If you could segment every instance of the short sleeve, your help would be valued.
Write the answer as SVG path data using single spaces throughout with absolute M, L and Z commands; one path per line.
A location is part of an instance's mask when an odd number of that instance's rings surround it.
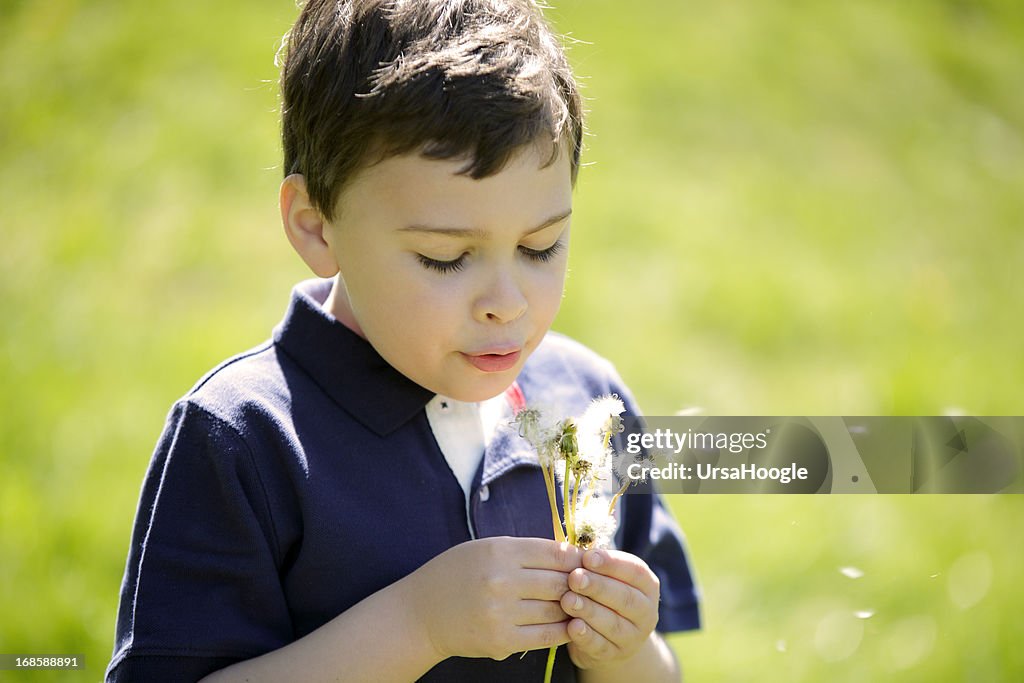
M 231 664 L 276 649 L 295 639 L 279 575 L 281 554 L 277 544 L 271 509 L 251 451 L 234 427 L 186 400 L 173 408 L 144 479 L 120 596 L 114 653 L 107 674 L 107 681 L 193 681 Z

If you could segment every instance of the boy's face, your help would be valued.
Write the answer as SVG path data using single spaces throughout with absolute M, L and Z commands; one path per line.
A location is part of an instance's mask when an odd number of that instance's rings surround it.
M 559 307 L 566 271 L 572 194 L 569 159 L 565 153 L 545 168 L 542 153 L 531 146 L 512 159 L 500 173 L 478 180 L 457 174 L 463 160 L 427 160 L 416 154 L 389 158 L 361 171 L 341 193 L 334 222 L 325 226 L 324 236 L 340 269 L 339 281 L 327 303 L 330 312 L 368 340 L 383 358 L 413 381 L 433 391 L 463 401 L 479 401 L 498 395 L 509 386 L 551 325 Z

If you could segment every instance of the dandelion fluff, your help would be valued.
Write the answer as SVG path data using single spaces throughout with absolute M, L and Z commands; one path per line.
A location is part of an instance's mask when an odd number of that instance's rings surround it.
M 577 437 L 579 446 L 579 457 L 591 467 L 600 469 L 606 467 L 612 453 L 610 446 L 611 438 L 622 430 L 621 414 L 625 409 L 621 400 L 615 395 L 606 395 L 592 401 L 578 421 Z
M 585 549 L 608 547 L 617 528 L 617 522 L 614 515 L 608 513 L 608 503 L 602 498 L 595 497 L 575 512 L 574 519 L 578 546 Z
M 559 423 L 550 417 L 554 412 L 538 407 L 527 407 L 518 412 L 513 421 L 513 425 L 517 426 L 519 435 L 529 442 L 534 447 L 542 466 L 549 466 L 553 461 L 558 459 L 558 439 L 560 435 Z

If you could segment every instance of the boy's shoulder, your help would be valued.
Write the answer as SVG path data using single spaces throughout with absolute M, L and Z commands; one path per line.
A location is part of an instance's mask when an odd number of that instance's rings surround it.
M 226 359 L 203 375 L 177 403 L 191 405 L 226 423 L 234 425 L 244 421 L 245 415 L 255 410 L 261 413 L 276 412 L 289 409 L 291 400 L 290 391 L 280 357 L 271 339 L 260 345 Z

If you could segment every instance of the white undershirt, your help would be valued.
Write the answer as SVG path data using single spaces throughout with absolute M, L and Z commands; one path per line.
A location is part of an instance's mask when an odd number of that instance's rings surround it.
M 485 450 L 501 420 L 510 418 L 511 414 L 505 395 L 501 394 L 489 400 L 477 403 L 468 403 L 437 395 L 425 407 L 427 418 L 435 438 L 453 474 L 463 490 L 467 514 L 467 524 L 472 535 L 472 528 L 469 522 L 469 505 L 472 484 Z

